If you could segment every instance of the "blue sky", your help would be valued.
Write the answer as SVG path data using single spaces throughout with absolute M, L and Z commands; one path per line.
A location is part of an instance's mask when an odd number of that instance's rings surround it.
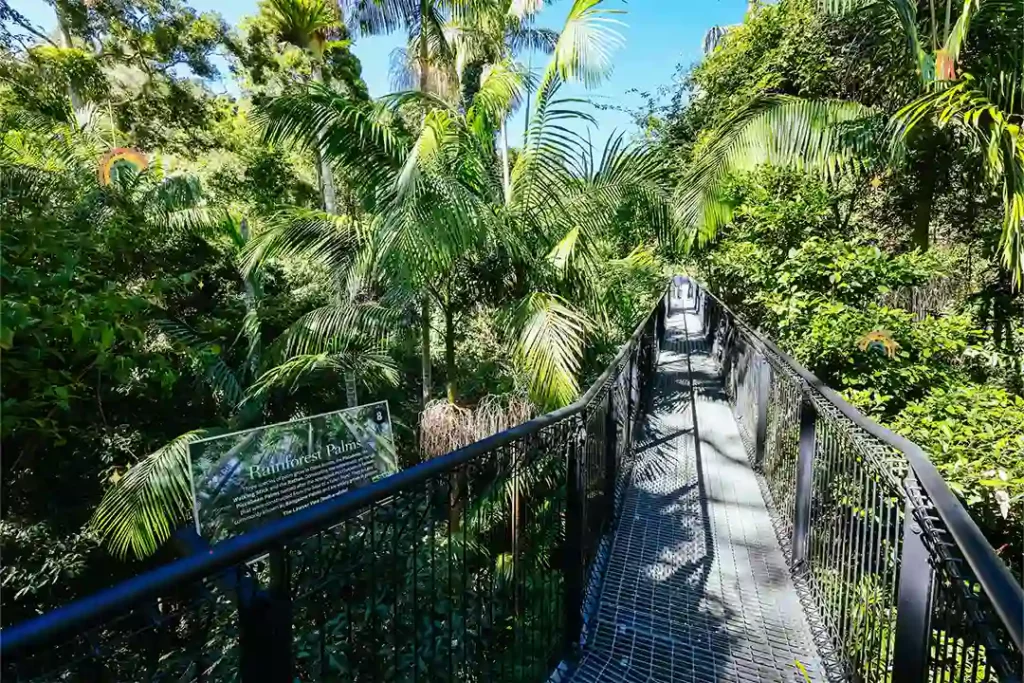
M 746 7 L 746 0 L 606 0 L 603 6 L 626 11 L 617 18 L 624 23 L 618 28 L 625 38 L 625 43 L 616 56 L 614 72 L 602 85 L 589 91 L 573 87 L 563 92 L 570 96 L 585 95 L 597 103 L 635 108 L 643 101 L 632 90 L 653 92 L 673 79 L 677 64 L 689 65 L 699 59 L 703 35 L 710 26 L 733 24 L 741 21 Z M 391 91 L 389 80 L 390 52 L 403 43 L 403 35 L 362 38 L 352 48 L 362 62 L 363 76 L 374 97 Z M 236 24 L 241 17 L 255 12 L 257 0 L 186 0 L 198 11 L 217 11 L 229 23 Z M 595 143 L 600 144 L 615 130 L 630 132 L 634 130 L 628 113 L 611 110 L 594 110 L 599 127 L 591 133 Z M 46 29 L 52 29 L 55 21 L 51 7 L 42 0 L 11 0 L 12 7 Z M 557 28 L 561 26 L 572 0 L 558 0 L 542 11 L 540 24 Z M 514 145 L 521 135 L 522 120 L 510 127 L 511 141 Z M 534 64 L 538 69 L 544 63 L 538 59 Z

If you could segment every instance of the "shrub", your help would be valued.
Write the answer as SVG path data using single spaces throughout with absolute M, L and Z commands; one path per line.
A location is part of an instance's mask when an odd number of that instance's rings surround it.
M 826 240 L 813 235 L 799 247 L 791 250 L 778 270 L 778 294 L 796 296 L 816 293 L 827 294 L 830 298 L 852 304 L 864 304 L 877 301 L 880 296 L 898 288 L 919 285 L 941 273 L 940 263 L 934 252 L 922 253 L 914 251 L 893 255 L 883 252 L 878 246 L 859 239 L 848 240 Z
M 969 377 L 964 361 L 965 351 L 981 337 L 965 316 L 928 317 L 917 322 L 911 313 L 872 304 L 860 307 L 818 298 L 790 300 L 784 310 L 775 309 L 778 339 L 798 360 L 833 388 L 843 392 L 859 406 L 882 417 L 896 415 L 907 403 L 924 398 L 934 388 L 948 388 L 967 382 Z M 892 341 L 888 350 L 877 345 L 864 348 L 865 336 L 873 331 Z
M 1017 575 L 1021 574 L 1020 559 L 1024 550 L 1024 516 L 1021 509 L 1024 504 L 1024 398 L 1012 394 L 1001 388 L 988 385 L 969 384 L 949 389 L 937 389 L 922 400 L 908 405 L 892 424 L 892 428 L 921 446 L 929 455 L 950 486 L 970 508 L 971 513 L 996 548 L 1005 547 L 1000 554 L 1009 562 L 1015 563 Z

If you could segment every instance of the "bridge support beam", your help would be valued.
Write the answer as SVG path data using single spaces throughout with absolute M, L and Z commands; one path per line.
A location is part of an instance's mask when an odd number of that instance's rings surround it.
M 806 562 L 811 510 L 813 479 L 813 462 L 816 446 L 816 422 L 817 412 L 812 402 L 806 399 L 801 402 L 800 415 L 799 446 L 796 473 L 796 491 L 792 546 L 793 563 L 794 569 Z
M 905 508 L 894 648 L 892 681 L 919 683 L 928 680 L 928 660 L 930 641 L 930 621 L 933 573 L 928 550 L 924 543 L 922 529 L 915 519 L 913 502 L 908 498 Z

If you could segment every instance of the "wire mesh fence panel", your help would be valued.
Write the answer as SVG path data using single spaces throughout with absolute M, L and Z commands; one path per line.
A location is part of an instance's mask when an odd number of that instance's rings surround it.
M 923 453 L 912 444 L 878 436 L 870 422 L 821 385 L 819 381 L 740 322 L 721 302 L 698 286 L 698 309 L 702 314 L 747 451 L 762 477 L 781 543 L 795 551 L 801 533 L 806 533 L 806 552 L 789 552 L 790 567 L 810 598 L 807 605 L 811 622 L 823 625 L 816 633 L 819 649 L 829 656 L 831 678 L 862 682 L 918 680 L 941 681 L 1022 681 L 1024 661 L 1019 640 L 1024 608 L 1008 609 L 1006 605 L 1020 605 L 1021 589 L 987 545 L 934 470 Z M 930 477 L 932 487 L 948 496 L 944 512 L 938 512 L 918 478 L 920 472 Z M 803 436 L 809 445 L 810 485 L 801 491 L 798 480 Z M 967 556 L 945 519 L 955 519 L 961 536 L 980 540 Z M 991 586 L 999 586 L 999 608 L 974 569 L 983 566 Z M 806 505 L 809 512 L 804 532 L 798 526 L 798 508 Z M 812 426 L 802 426 L 802 417 L 811 417 Z M 917 460 L 912 465 L 907 448 Z
M 915 525 L 919 529 L 930 556 L 930 568 L 933 572 L 929 625 L 926 650 L 929 680 L 945 682 L 957 681 L 1005 681 L 1018 682 L 1024 679 L 1024 656 L 1014 642 L 1005 622 L 998 617 L 990 595 L 986 593 L 969 563 L 939 518 L 926 493 L 916 481 L 911 478 L 905 483 Z
M 782 528 L 782 534 L 787 537 L 792 534 L 796 503 L 796 473 L 802 393 L 799 384 L 777 367 L 768 394 L 767 425 L 766 445 L 762 468 L 774 505 L 777 509 Z
M 817 418 L 810 551 L 806 567 L 815 604 L 822 614 L 835 648 L 841 654 L 849 674 L 859 680 L 870 681 L 888 680 L 893 651 L 904 503 L 900 485 L 891 472 L 879 467 L 871 452 L 871 441 L 857 436 L 848 425 L 826 408 L 820 407 Z
M 236 679 L 239 663 L 239 634 L 233 596 L 221 585 L 249 577 L 228 576 L 222 579 L 194 582 L 158 599 L 148 600 L 98 626 L 86 629 L 61 643 L 29 653 L 15 662 L 4 661 L 3 679 L 14 681 L 231 681 Z

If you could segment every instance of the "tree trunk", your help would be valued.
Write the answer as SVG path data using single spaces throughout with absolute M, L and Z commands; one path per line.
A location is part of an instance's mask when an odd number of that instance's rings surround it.
M 255 287 L 250 277 L 244 277 L 244 301 L 247 314 L 255 314 L 257 305 Z M 250 376 L 253 380 L 258 377 L 259 363 L 259 353 L 252 353 L 249 359 L 249 368 Z M 246 218 L 241 218 L 239 229 L 243 244 L 247 244 L 250 237 L 250 232 L 249 225 Z M 250 340 L 251 344 L 256 342 L 254 340 Z
M 429 59 L 427 43 L 423 28 L 426 24 L 426 17 L 428 13 L 428 0 L 422 0 L 420 6 L 420 29 L 419 52 L 418 58 L 419 64 L 419 91 L 423 93 L 427 92 L 428 88 L 427 68 Z
M 930 223 L 937 179 L 935 140 L 930 139 L 926 143 L 926 150 L 917 161 L 914 169 L 918 179 L 919 185 L 915 203 L 912 230 L 912 238 L 913 246 L 923 251 L 927 251 L 930 245 Z
M 350 373 L 346 373 L 344 377 L 346 393 L 347 407 L 354 407 L 358 405 L 357 383 L 354 374 Z
M 450 403 L 454 404 L 456 401 L 456 383 L 455 378 L 456 372 L 455 349 L 455 336 L 454 315 L 450 306 L 444 310 L 445 318 L 445 360 L 446 366 L 447 396 Z
M 71 35 L 66 19 L 58 6 L 55 9 L 57 18 L 60 37 L 61 47 L 65 48 L 69 48 L 73 47 Z M 68 90 L 68 94 L 76 120 L 76 124 L 81 126 L 80 115 L 83 109 L 84 104 L 80 95 L 73 84 L 69 83 Z
M 501 155 L 504 201 L 507 206 L 511 200 L 511 186 L 509 162 L 508 151 L 508 140 L 506 124 L 506 120 L 503 116 L 500 127 L 501 143 Z
M 422 294 L 421 309 L 421 334 L 422 398 L 424 407 L 429 402 L 432 389 L 432 376 L 430 343 L 431 323 L 431 310 L 430 295 L 425 287 Z M 419 49 L 419 92 L 427 92 L 427 67 L 428 55 L 426 41 L 421 29 Z M 426 0 L 422 0 L 420 8 L 421 14 L 421 28 L 424 24 L 423 18 L 426 14 Z
M 432 390 L 430 337 L 431 327 L 431 309 L 429 293 L 424 292 L 421 301 L 421 332 L 422 336 L 421 343 L 422 389 L 422 399 L 424 407 L 429 402 Z
M 316 161 L 320 179 L 324 210 L 328 213 L 337 214 L 337 195 L 333 172 L 322 150 L 316 149 Z M 312 79 L 319 84 L 325 84 L 321 64 L 315 60 L 312 65 Z
M 333 215 L 337 215 L 337 193 L 333 171 L 323 151 L 318 148 L 315 153 L 318 174 L 322 195 L 324 212 Z M 357 379 L 353 373 L 344 373 L 344 379 L 346 394 L 346 402 L 348 407 L 358 406 Z M 325 83 L 321 63 L 314 58 L 312 65 L 312 77 L 315 82 L 321 84 Z M 335 275 L 336 294 L 339 304 L 343 301 L 344 293 L 344 283 L 341 271 Z

